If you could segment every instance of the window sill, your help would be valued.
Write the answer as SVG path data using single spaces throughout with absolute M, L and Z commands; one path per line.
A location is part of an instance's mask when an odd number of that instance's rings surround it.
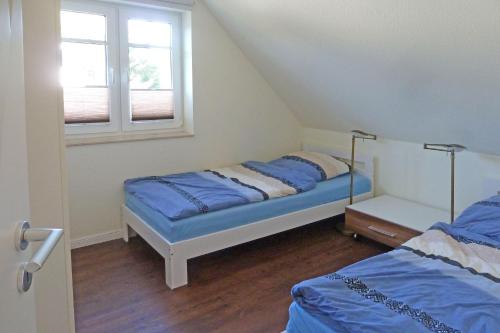
M 101 134 L 71 135 L 66 135 L 66 147 L 99 144 L 114 143 L 136 141 L 150 140 L 172 138 L 193 137 L 194 133 L 185 129 L 178 129 L 178 130 L 137 132 Z

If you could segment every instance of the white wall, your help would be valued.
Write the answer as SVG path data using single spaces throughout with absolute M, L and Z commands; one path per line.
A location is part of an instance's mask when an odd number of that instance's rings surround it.
M 59 0 L 32 0 L 23 2 L 25 79 L 27 133 L 31 211 L 32 225 L 36 227 L 64 228 L 65 236 L 59 243 L 42 270 L 36 273 L 34 277 L 36 292 L 38 328 L 38 333 L 66 333 L 74 331 L 73 314 L 73 298 L 71 272 L 68 210 L 66 201 L 67 197 L 66 178 L 64 161 L 63 118 L 59 100 L 58 63 L 58 18 Z
M 500 145 L 492 143 L 500 141 L 500 44 L 498 36 L 500 29 L 500 0 L 375 0 L 371 1 L 353 0 L 204 0 L 229 33 L 306 127 L 348 132 L 353 128 L 363 128 L 393 139 L 414 142 L 428 141 L 462 143 L 474 151 L 485 153 L 500 154 Z
M 376 194 L 389 194 L 424 203 L 437 207 L 449 209 L 450 187 L 450 159 L 445 153 L 423 150 L 423 144 L 419 144 L 400 141 L 387 140 L 380 137 L 378 141 L 357 141 L 357 151 L 375 154 L 375 188 Z M 485 198 L 484 183 L 490 179 L 498 179 L 498 186 L 488 194 L 494 195 L 496 191 L 500 191 L 500 156 L 489 155 L 470 152 L 457 153 L 456 165 L 457 169 L 456 180 L 456 190 L 457 210 L 461 211 L 471 203 Z M 350 151 L 351 147 L 351 135 L 346 133 L 307 128 L 303 129 L 303 138 L 304 142 L 344 149 Z
M 233 43 L 202 3 L 194 5 L 192 16 L 193 30 L 194 127 L 195 137 L 68 147 L 67 152 L 71 232 L 71 238 L 75 239 L 120 229 L 120 206 L 123 194 L 122 187 L 123 181 L 128 178 L 150 175 L 157 175 L 215 167 L 251 159 L 269 159 L 299 148 L 301 128 L 295 118 L 286 106 Z

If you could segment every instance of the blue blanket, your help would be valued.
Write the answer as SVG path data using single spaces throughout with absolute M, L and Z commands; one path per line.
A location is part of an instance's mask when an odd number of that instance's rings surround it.
M 303 282 L 293 287 L 292 294 L 295 303 L 332 332 L 453 332 L 500 332 L 500 241 L 498 237 L 500 229 L 500 201 L 498 197 L 473 205 L 453 225 L 438 223 L 422 235 L 412 239 L 396 250 L 363 261 L 347 267 L 335 273 Z M 290 321 L 288 333 L 308 332 L 307 328 L 301 329 Z
M 243 164 L 219 169 L 185 173 L 163 176 L 156 176 L 132 179 L 125 182 L 126 190 L 137 197 L 145 204 L 172 220 L 177 220 L 201 214 L 236 206 L 299 193 L 313 189 L 316 185 L 316 181 L 306 173 L 272 164 L 254 161 L 248 161 Z

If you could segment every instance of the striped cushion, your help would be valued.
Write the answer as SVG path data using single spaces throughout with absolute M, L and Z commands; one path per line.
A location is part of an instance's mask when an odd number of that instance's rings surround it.
M 349 172 L 349 166 L 344 162 L 332 156 L 323 153 L 304 151 L 300 151 L 288 154 L 279 159 L 275 160 L 269 163 L 283 167 L 305 173 L 313 178 L 317 181 L 327 180 Z

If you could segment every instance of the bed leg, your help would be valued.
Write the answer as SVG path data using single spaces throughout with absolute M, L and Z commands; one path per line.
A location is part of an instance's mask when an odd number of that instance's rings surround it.
M 129 229 L 128 225 L 124 224 L 126 225 L 123 225 L 122 232 L 122 236 L 124 241 L 128 243 L 129 241 Z
M 187 285 L 188 281 L 187 266 L 187 259 L 180 257 L 176 257 L 173 253 L 169 253 L 171 254 L 165 258 L 165 276 L 167 285 L 170 289 L 174 289 L 182 286 Z
M 128 243 L 129 239 L 129 227 L 127 223 L 125 221 L 125 215 L 124 208 L 122 205 L 121 210 L 121 217 L 122 233 L 122 237 L 124 241 Z

